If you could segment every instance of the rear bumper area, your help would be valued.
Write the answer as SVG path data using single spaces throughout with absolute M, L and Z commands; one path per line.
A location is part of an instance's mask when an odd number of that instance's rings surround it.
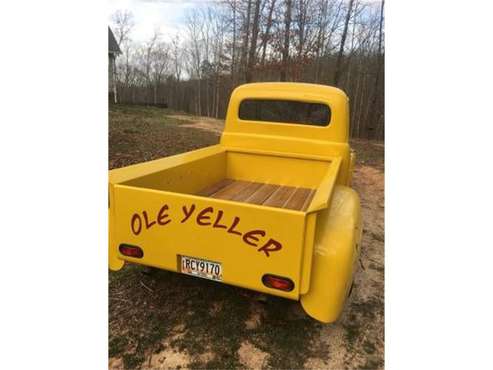
M 170 271 L 180 272 L 179 258 L 185 256 L 220 263 L 223 269 L 223 283 L 250 289 L 291 299 L 299 299 L 304 236 L 306 224 L 306 214 L 302 212 L 247 203 L 237 203 L 226 200 L 146 189 L 122 185 L 114 185 L 114 206 L 115 217 L 109 217 L 113 230 L 111 238 L 110 259 L 110 269 L 119 270 L 125 261 L 151 266 Z M 294 281 L 294 289 L 288 292 L 273 289 L 265 286 L 262 282 L 262 277 L 266 274 L 284 277 Z M 140 247 L 143 251 L 143 258 L 135 258 L 122 255 L 118 249 L 121 244 Z

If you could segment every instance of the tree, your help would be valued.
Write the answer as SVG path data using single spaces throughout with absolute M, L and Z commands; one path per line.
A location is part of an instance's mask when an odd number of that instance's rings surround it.
M 201 37 L 203 22 L 200 12 L 196 9 L 192 9 L 187 18 L 187 25 L 190 48 L 189 52 L 191 68 L 191 78 L 195 78 L 197 82 L 197 98 L 195 102 L 195 114 L 202 115 L 201 104 L 201 67 L 203 55 L 203 50 Z
M 261 0 L 255 0 L 255 9 L 253 22 L 251 42 L 248 59 L 248 63 L 245 78 L 246 83 L 251 82 L 252 78 L 252 71 L 254 64 L 255 66 L 257 40 L 259 31 L 259 24 L 260 8 Z
M 380 95 L 384 95 L 379 93 L 379 88 L 382 68 L 383 64 L 382 45 L 382 37 L 383 33 L 382 31 L 384 15 L 384 0 L 381 1 L 379 24 L 379 35 L 378 39 L 377 60 L 377 65 L 374 85 L 373 90 L 373 94 L 371 102 L 371 106 L 370 113 L 368 119 L 368 127 L 367 138 L 371 138 L 372 134 L 371 132 L 375 127 L 375 116 L 377 111 L 376 106 L 377 100 Z
M 262 40 L 261 46 L 262 52 L 261 61 L 262 67 L 265 63 L 265 60 L 267 47 L 268 43 L 270 40 L 270 32 L 272 27 L 273 19 L 273 12 L 276 4 L 276 0 L 271 0 L 271 1 L 266 22 L 265 30 L 261 38 Z
M 122 53 L 121 57 L 116 59 L 115 68 L 116 66 L 116 88 L 120 97 L 121 93 L 121 89 L 120 85 L 127 86 L 131 85 L 133 66 L 132 68 L 131 61 L 132 47 L 130 35 L 135 25 L 133 13 L 127 10 L 117 10 L 112 16 L 113 27 L 112 28 Z
M 338 85 L 341 73 L 341 66 L 344 50 L 348 30 L 349 22 L 351 15 L 354 0 L 349 0 L 349 3 L 346 15 L 343 32 L 341 37 L 335 70 L 334 74 L 333 83 L 336 87 Z
M 240 67 L 244 70 L 246 65 L 247 65 L 247 54 L 249 42 L 250 27 L 251 19 L 251 4 L 252 0 L 247 0 L 247 2 L 246 21 L 244 22 L 243 33 L 243 41 L 241 55 Z
M 289 58 L 290 31 L 291 22 L 292 0 L 285 0 L 284 32 L 284 39 L 282 53 L 282 67 L 280 75 L 280 81 L 286 81 L 288 64 Z
M 233 0 L 233 6 L 232 4 L 233 13 L 233 17 L 232 21 L 233 25 L 233 35 L 232 42 L 231 63 L 231 73 L 232 85 L 234 85 L 235 81 L 234 75 L 235 77 L 236 47 L 236 21 L 237 23 L 236 16 L 236 12 L 237 14 L 236 7 L 236 0 Z
M 170 64 L 169 47 L 165 42 L 159 41 L 155 45 L 150 55 L 150 78 L 152 82 L 153 88 L 153 103 L 156 104 L 158 103 L 158 90 L 166 76 Z
M 121 45 L 125 42 L 130 40 L 129 36 L 131 32 L 135 25 L 134 17 L 132 12 L 128 10 L 118 10 L 113 14 L 112 18 L 114 25 L 113 30 L 119 45 Z

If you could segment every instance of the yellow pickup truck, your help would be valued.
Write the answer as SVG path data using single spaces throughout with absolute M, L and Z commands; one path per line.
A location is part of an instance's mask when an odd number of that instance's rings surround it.
M 113 170 L 109 174 L 109 266 L 111 270 L 120 270 L 126 261 L 212 280 L 294 300 L 299 300 L 307 314 L 322 322 L 332 322 L 338 318 L 349 295 L 360 247 L 361 231 L 360 201 L 357 193 L 350 187 L 354 158 L 348 142 L 349 132 L 349 101 L 344 92 L 334 87 L 297 83 L 254 83 L 240 86 L 233 91 L 228 107 L 224 130 L 219 144 L 178 155 Z

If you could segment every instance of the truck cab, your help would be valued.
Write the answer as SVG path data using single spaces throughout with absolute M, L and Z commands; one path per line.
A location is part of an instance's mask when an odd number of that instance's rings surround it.
M 109 171 L 109 265 L 111 270 L 120 270 L 126 262 L 146 265 L 208 279 L 294 300 L 299 300 L 308 315 L 322 322 L 334 322 L 341 313 L 350 288 L 361 237 L 360 199 L 350 186 L 354 157 L 349 146 L 349 102 L 344 92 L 334 87 L 297 83 L 254 83 L 240 86 L 233 91 L 228 107 L 224 130 L 219 144 L 190 152 Z

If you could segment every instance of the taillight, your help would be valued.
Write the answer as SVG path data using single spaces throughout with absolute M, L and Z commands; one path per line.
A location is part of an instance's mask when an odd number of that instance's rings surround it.
M 143 254 L 143 250 L 139 247 L 125 244 L 120 244 L 119 249 L 120 253 L 126 256 L 136 258 L 142 258 L 144 253 Z
M 291 279 L 274 275 L 268 274 L 267 274 L 262 277 L 262 281 L 264 285 L 270 288 L 286 291 L 292 291 L 294 288 L 294 283 Z

